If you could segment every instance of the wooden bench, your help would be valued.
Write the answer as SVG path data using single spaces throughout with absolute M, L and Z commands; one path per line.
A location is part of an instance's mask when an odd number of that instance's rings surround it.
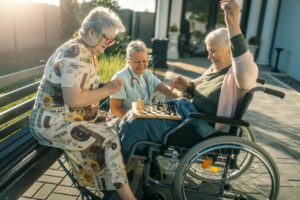
M 30 133 L 28 125 L 28 116 L 34 104 L 35 96 L 21 103 L 16 103 L 16 105 L 9 108 L 0 113 L 0 127 L 8 122 L 11 124 L 0 129 L 0 199 L 16 199 L 19 197 L 60 157 L 62 151 L 60 150 L 39 145 Z M 30 95 L 34 94 L 37 90 L 40 81 L 34 82 L 29 80 L 40 78 L 44 69 L 44 65 L 36 67 L 16 73 L 0 77 L 0 88 L 2 95 L 0 95 L 0 108 L 2 109 L 8 105 Z M 14 90 L 4 93 L 5 88 L 11 87 L 14 85 L 16 87 Z M 12 124 L 10 121 L 17 118 Z

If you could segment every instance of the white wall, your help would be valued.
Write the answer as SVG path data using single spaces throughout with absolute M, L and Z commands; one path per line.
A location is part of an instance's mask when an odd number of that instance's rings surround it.
M 59 22 L 60 12 L 59 7 L 50 5 L 45 6 L 45 4 L 17 3 L 15 5 L 15 1 L 6 1 L 0 3 L 0 31 L 1 29 L 0 38 L 0 53 L 3 53 L 17 51 L 22 51 L 37 48 L 45 47 L 45 43 L 48 46 L 55 46 L 61 43 L 60 35 L 61 31 Z M 47 14 L 47 28 L 45 28 L 45 14 Z M 45 30 L 48 32 L 45 35 Z
M 300 16 L 300 0 L 289 0 L 287 1 L 281 1 L 281 7 L 279 19 L 274 42 L 274 47 L 281 47 L 285 49 L 281 53 L 278 64 L 278 70 L 285 72 L 290 76 L 300 81 L 300 26 L 299 22 Z M 272 66 L 275 66 L 276 58 L 276 52 L 272 48 L 271 61 Z

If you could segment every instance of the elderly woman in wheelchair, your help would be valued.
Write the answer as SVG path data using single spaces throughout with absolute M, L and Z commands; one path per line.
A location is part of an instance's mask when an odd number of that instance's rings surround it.
M 278 171 L 272 159 L 264 150 L 254 143 L 255 137 L 249 126 L 248 122 L 243 121 L 242 117 L 246 110 L 255 91 L 262 91 L 279 96 L 282 94 L 262 87 L 255 87 L 258 74 L 258 68 L 254 61 L 241 32 L 238 21 L 240 10 L 238 3 L 234 0 L 220 0 L 221 7 L 224 12 L 226 27 L 215 30 L 208 34 L 205 40 L 209 58 L 212 63 L 211 67 L 199 78 L 189 82 L 180 76 L 173 81 L 173 87 L 184 91 L 184 96 L 191 96 L 191 101 L 183 98 L 174 100 L 177 109 L 184 120 L 180 121 L 159 119 L 135 119 L 129 111 L 121 123 L 122 146 L 123 154 L 126 161 L 130 162 L 133 158 L 137 158 L 145 162 L 145 187 L 152 183 L 175 190 L 175 196 L 179 199 L 216 199 L 220 198 L 239 199 L 276 199 L 279 191 L 279 180 Z M 179 160 L 174 169 L 176 173 L 171 182 L 162 180 L 165 166 L 159 162 L 160 157 L 171 158 L 168 163 L 173 163 L 174 158 Z M 137 153 L 142 146 L 144 153 Z M 246 140 L 239 137 L 246 137 Z

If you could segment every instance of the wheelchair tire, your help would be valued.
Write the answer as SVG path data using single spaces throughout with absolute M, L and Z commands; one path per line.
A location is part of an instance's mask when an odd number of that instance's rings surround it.
M 181 200 L 192 199 L 218 199 L 222 198 L 235 199 L 268 199 L 273 200 L 277 198 L 280 187 L 280 179 L 278 170 L 273 160 L 266 151 L 254 143 L 238 137 L 230 136 L 219 136 L 221 137 L 212 138 L 199 143 L 187 152 L 182 159 L 176 171 L 175 184 L 176 197 Z M 232 165 L 232 161 L 235 154 L 251 154 L 252 161 L 249 166 L 242 171 L 237 177 L 233 178 L 229 175 L 234 165 Z M 203 170 L 198 172 L 197 178 L 190 175 L 190 167 L 196 163 Z
M 252 142 L 256 142 L 256 137 L 254 133 L 250 127 L 241 127 L 241 132 L 240 130 L 239 137 L 240 137 L 247 140 Z
M 228 174 L 229 178 L 232 179 L 239 177 L 240 175 L 250 167 L 254 158 L 253 157 L 251 153 L 247 153 L 246 155 L 245 153 L 241 159 L 241 156 L 237 154 L 234 159 L 237 160 L 239 160 L 239 162 L 237 162 L 235 168 L 232 167 L 232 169 Z M 250 127 L 241 127 L 241 128 L 238 133 L 238 137 L 242 138 L 251 142 L 255 142 L 256 140 L 255 134 L 254 133 Z M 191 166 L 190 171 L 189 170 L 190 175 L 194 177 L 202 180 L 205 181 L 207 180 L 207 177 L 203 177 L 198 175 L 197 172 L 198 171 L 196 167 Z M 208 179 L 208 181 L 213 181 L 213 179 Z

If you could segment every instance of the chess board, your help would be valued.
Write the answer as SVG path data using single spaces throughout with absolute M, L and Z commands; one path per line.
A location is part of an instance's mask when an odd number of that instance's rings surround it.
M 163 105 L 163 106 L 158 109 L 160 110 L 158 110 L 156 105 L 151 106 L 147 105 L 146 104 L 142 110 L 133 109 L 133 116 L 136 118 L 145 118 L 162 119 L 177 120 L 181 120 L 181 117 L 176 113 L 175 115 L 174 112 L 170 112 L 167 108 L 167 106 Z

